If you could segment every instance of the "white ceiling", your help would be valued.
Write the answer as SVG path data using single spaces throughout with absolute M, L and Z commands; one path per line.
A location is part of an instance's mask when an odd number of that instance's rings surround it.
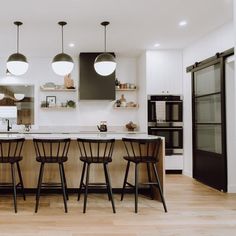
M 209 32 L 232 20 L 233 18 L 233 0 L 40 0 L 36 1 L 28 0 L 8 0 L 1 3 L 0 18 L 0 57 L 6 57 L 15 51 L 16 39 L 16 29 L 12 22 L 19 20 L 23 22 L 20 33 L 20 52 L 24 53 L 27 57 L 32 56 L 48 56 L 52 57 L 60 51 L 61 43 L 60 29 L 56 22 L 63 20 L 69 22 L 64 31 L 65 51 L 70 54 L 76 56 L 81 52 L 94 52 L 103 50 L 103 27 L 99 25 L 102 21 L 107 20 L 111 22 L 107 29 L 107 47 L 109 51 L 113 51 L 118 54 L 136 56 L 146 49 L 154 49 L 153 45 L 158 42 L 162 45 L 157 49 L 162 49 L 183 48 L 200 38 Z M 185 28 L 180 28 L 177 23 L 182 20 L 187 20 L 188 24 Z M 68 48 L 70 42 L 76 43 L 74 48 Z

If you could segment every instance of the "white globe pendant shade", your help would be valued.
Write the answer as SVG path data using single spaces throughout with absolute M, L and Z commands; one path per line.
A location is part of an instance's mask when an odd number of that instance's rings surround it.
M 7 62 L 7 68 L 10 73 L 17 76 L 25 74 L 27 72 L 29 65 L 26 58 L 23 54 L 17 53 L 10 55 Z
M 72 58 L 67 54 L 63 53 L 59 53 L 61 54 L 56 55 L 53 60 L 52 64 L 52 68 L 54 72 L 58 75 L 63 76 L 70 74 L 73 69 L 74 65 Z
M 116 67 L 116 63 L 115 59 L 112 54 L 106 53 L 101 53 L 103 54 L 98 55 L 96 59 L 95 58 L 94 66 L 95 70 L 99 75 L 103 76 L 107 76 L 111 74 L 115 71 Z

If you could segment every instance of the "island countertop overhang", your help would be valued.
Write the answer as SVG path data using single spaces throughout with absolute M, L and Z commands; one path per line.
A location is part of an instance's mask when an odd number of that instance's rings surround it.
M 75 140 L 78 138 L 86 138 L 93 139 L 91 138 L 100 139 L 109 139 L 122 140 L 122 138 L 148 139 L 157 138 L 165 139 L 162 137 L 158 136 L 148 135 L 147 133 L 137 132 L 87 132 L 83 131 L 79 132 L 49 132 L 48 133 L 44 132 L 30 131 L 32 132 L 0 132 L 0 139 L 5 139 L 24 138 L 27 140 L 31 140 L 34 138 L 51 139 L 55 138 L 56 139 L 70 138 L 71 140 Z

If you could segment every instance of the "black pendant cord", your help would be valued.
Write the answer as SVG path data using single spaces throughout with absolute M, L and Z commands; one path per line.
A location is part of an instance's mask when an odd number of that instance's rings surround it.
M 63 32 L 63 25 L 61 25 L 62 35 L 62 53 L 64 53 L 64 40 L 63 37 L 64 39 Z
M 65 28 L 63 28 L 67 23 L 63 21 L 61 21 L 57 23 L 61 26 L 61 40 L 62 46 L 61 44 L 62 48 L 62 53 L 64 53 L 64 34 L 63 36 L 64 31 L 62 30 Z
M 19 21 L 17 21 L 13 23 L 17 26 L 17 46 L 16 44 L 17 48 L 17 53 L 19 53 L 19 28 L 23 23 Z
M 17 25 L 17 53 L 19 53 L 19 25 Z
M 106 54 L 106 24 L 104 27 L 104 51 Z
M 104 26 L 104 53 L 106 53 L 106 28 L 108 24 L 109 26 L 109 22 L 107 21 L 105 21 L 100 24 L 103 26 Z

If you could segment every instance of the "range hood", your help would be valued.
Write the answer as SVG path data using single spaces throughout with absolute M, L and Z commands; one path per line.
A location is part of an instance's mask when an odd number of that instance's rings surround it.
M 102 76 L 96 73 L 96 72 L 94 68 L 94 64 L 95 58 L 101 53 L 89 53 L 83 52 L 85 53 L 80 53 L 79 60 L 79 86 L 80 90 L 79 94 L 80 100 L 115 100 L 115 72 L 108 76 Z M 114 56 L 116 55 L 112 53 L 110 53 Z

